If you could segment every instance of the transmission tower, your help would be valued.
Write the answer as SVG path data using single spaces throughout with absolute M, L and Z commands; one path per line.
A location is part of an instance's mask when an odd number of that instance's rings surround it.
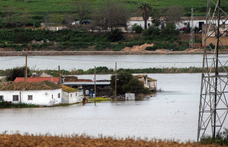
M 201 41 L 204 43 L 204 53 L 203 58 L 201 88 L 199 109 L 198 128 L 197 141 L 199 141 L 203 136 L 208 135 L 212 135 L 213 139 L 220 132 L 226 119 L 228 112 L 228 70 L 227 66 L 228 62 L 227 58 L 228 59 L 227 55 L 219 55 L 219 47 L 223 52 L 228 53 L 228 51 L 223 44 L 224 42 L 221 41 L 221 37 L 227 32 L 227 28 L 224 24 L 227 22 L 228 18 L 226 12 L 222 10 L 221 6 L 228 5 L 228 3 L 224 0 L 207 0 L 207 7 L 206 22 L 205 26 L 202 31 L 205 39 Z M 217 39 L 216 40 L 216 44 L 212 45 L 209 39 L 213 38 Z
M 193 21 L 194 17 L 193 12 L 193 7 L 191 10 L 191 29 L 190 42 L 190 46 L 191 48 L 195 48 L 195 37 L 194 31 L 193 27 L 194 29 Z

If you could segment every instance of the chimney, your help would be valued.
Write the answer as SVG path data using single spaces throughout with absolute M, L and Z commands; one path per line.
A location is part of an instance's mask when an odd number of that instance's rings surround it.
M 51 82 L 53 82 L 53 72 L 51 72 Z

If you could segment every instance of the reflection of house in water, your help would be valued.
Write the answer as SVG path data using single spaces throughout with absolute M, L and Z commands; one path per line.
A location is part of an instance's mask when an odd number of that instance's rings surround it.
M 157 80 L 155 79 L 153 79 L 149 77 L 146 75 L 135 75 L 134 77 L 136 78 L 144 84 L 144 87 L 148 88 L 152 91 L 156 91 L 157 84 Z
M 86 94 L 85 92 L 89 90 L 90 92 L 93 88 L 94 90 L 94 81 L 93 81 L 89 79 L 78 79 L 78 77 L 74 76 L 65 76 L 63 79 L 63 83 L 61 84 L 65 85 L 70 86 L 68 87 L 83 89 L 84 93 L 85 96 Z M 111 96 L 112 94 L 112 90 L 110 86 L 110 81 L 108 80 L 96 80 L 96 95 L 99 96 Z

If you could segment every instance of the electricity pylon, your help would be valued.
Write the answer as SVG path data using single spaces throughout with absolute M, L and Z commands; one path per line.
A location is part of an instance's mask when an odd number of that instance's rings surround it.
M 228 51 L 223 44 L 224 42 L 221 41 L 221 37 L 227 32 L 227 28 L 225 28 L 225 24 L 228 20 L 228 16 L 225 11 L 222 10 L 221 5 L 228 5 L 228 3 L 224 0 L 207 0 L 207 6 L 206 23 L 204 28 L 202 31 L 205 39 L 201 41 L 204 43 L 203 65 L 201 85 L 200 100 L 199 109 L 198 128 L 197 141 L 199 141 L 203 136 L 207 135 L 211 135 L 214 139 L 218 133 L 219 134 L 222 128 L 227 116 L 228 112 L 228 70 L 227 66 L 228 62 L 228 57 L 223 55 L 219 55 L 219 50 L 228 53 Z M 216 44 L 212 45 L 210 41 L 212 38 L 216 39 Z

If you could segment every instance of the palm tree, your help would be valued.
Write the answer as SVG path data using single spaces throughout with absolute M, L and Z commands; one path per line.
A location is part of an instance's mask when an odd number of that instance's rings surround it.
M 150 3 L 144 2 L 143 4 L 142 2 L 138 8 L 139 12 L 143 14 L 142 15 L 144 22 L 144 28 L 147 29 L 147 21 L 149 17 L 149 15 L 153 8 L 152 7 Z

